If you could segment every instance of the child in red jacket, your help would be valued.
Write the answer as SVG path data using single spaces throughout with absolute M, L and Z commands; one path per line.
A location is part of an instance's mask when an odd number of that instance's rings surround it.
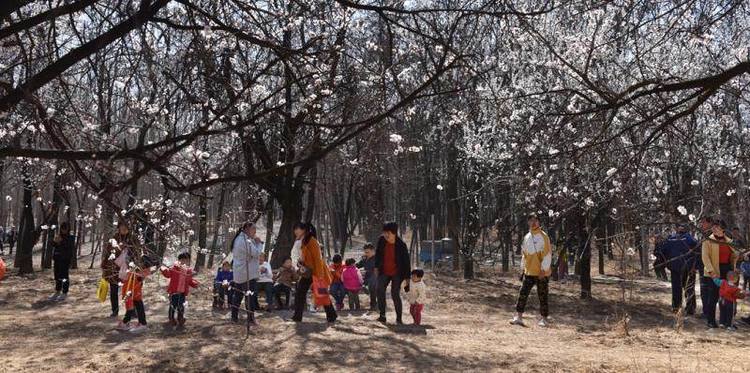
M 186 297 L 188 296 L 190 288 L 197 288 L 198 282 L 193 279 L 193 272 L 190 266 L 190 255 L 187 251 L 178 255 L 178 261 L 170 268 L 162 266 L 161 271 L 164 276 L 170 279 L 167 291 L 170 296 L 170 304 L 168 317 L 170 325 L 174 326 L 177 325 L 181 328 L 184 326 L 185 322 L 184 314 L 186 302 Z M 175 309 L 177 312 L 177 322 L 174 317 Z
M 714 279 L 714 283 L 719 287 L 719 293 L 720 299 L 719 303 L 720 317 L 720 326 L 725 328 L 730 331 L 736 331 L 737 329 L 733 324 L 733 317 L 735 313 L 737 299 L 745 299 L 745 293 L 739 288 L 738 284 L 739 280 L 734 271 L 729 271 L 726 276 L 726 280 L 718 279 L 720 278 Z

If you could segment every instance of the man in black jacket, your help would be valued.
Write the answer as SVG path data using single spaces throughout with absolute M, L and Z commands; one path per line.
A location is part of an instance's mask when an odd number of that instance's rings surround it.
M 63 222 L 60 226 L 60 232 L 53 240 L 53 257 L 54 265 L 55 287 L 56 293 L 49 299 L 55 301 L 62 301 L 66 299 L 69 288 L 69 270 L 75 250 L 74 239 L 69 233 L 69 226 L 67 222 Z
M 400 290 L 402 285 L 402 281 L 406 281 L 407 286 L 404 290 L 408 291 L 408 283 L 411 272 L 409 253 L 406 244 L 398 236 L 398 225 L 394 222 L 388 222 L 383 227 L 383 233 L 378 242 L 375 257 L 375 273 L 378 279 L 377 299 L 380 316 L 377 321 L 384 323 L 386 322 L 386 305 L 385 296 L 387 285 L 391 284 L 391 294 L 396 314 L 396 323 L 402 325 L 402 303 L 400 295 Z

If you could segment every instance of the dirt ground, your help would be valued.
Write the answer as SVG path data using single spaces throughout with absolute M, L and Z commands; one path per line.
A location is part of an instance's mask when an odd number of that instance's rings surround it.
M 675 320 L 669 313 L 669 284 L 648 280 L 636 281 L 627 292 L 628 302 L 621 302 L 622 291 L 616 281 L 595 281 L 593 301 L 582 301 L 577 298 L 578 284 L 551 283 L 552 326 L 546 329 L 535 326 L 537 302 L 533 292 L 529 304 L 526 328 L 509 326 L 519 285 L 516 274 L 502 275 L 485 271 L 480 278 L 466 282 L 449 273 L 428 274 L 425 280 L 430 290 L 430 301 L 425 309 L 422 327 L 393 325 L 394 315 L 389 309 L 389 324 L 384 326 L 374 320 L 377 315 L 370 313 L 342 311 L 338 322 L 330 327 L 321 313 L 307 314 L 301 324 L 286 321 L 290 315 L 287 311 L 258 314 L 259 325 L 247 334 L 244 325 L 230 325 L 225 314 L 212 312 L 210 290 L 205 286 L 190 294 L 186 329 L 179 332 L 165 326 L 168 308 L 165 291 L 166 279 L 154 276 L 147 280 L 145 291 L 149 330 L 140 336 L 114 330 L 115 320 L 109 318 L 109 304 L 97 302 L 95 295 L 99 271 L 83 269 L 72 271 L 70 296 L 67 301 L 55 303 L 46 300 L 53 288 L 52 271 L 38 272 L 32 277 L 9 276 L 0 283 L 0 371 L 48 372 L 223 371 L 331 371 L 337 369 L 376 372 L 385 371 L 424 372 L 437 371 L 594 372 L 649 371 L 653 372 L 682 371 L 746 372 L 750 369 L 748 340 L 750 327 L 742 327 L 739 332 L 707 331 L 699 319 L 687 318 L 679 331 L 674 328 Z M 204 284 L 212 282 L 206 273 L 198 277 Z M 750 308 L 744 303 L 739 312 L 747 314 Z M 627 327 L 622 319 L 628 314 Z M 408 312 L 403 319 L 411 322 Z

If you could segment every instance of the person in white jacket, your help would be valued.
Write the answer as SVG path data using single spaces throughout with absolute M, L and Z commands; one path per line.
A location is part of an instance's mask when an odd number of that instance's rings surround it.
M 406 296 L 407 300 L 410 305 L 410 313 L 412 316 L 414 321 L 414 325 L 421 325 L 421 314 L 423 310 L 426 299 L 426 295 L 427 289 L 425 284 L 422 280 L 424 276 L 424 271 L 420 269 L 414 269 L 411 273 L 411 278 Z
M 232 264 L 233 270 L 233 301 L 231 305 L 231 318 L 233 322 L 239 322 L 239 311 L 243 298 L 245 298 L 245 307 L 248 314 L 248 319 L 250 324 L 256 324 L 253 313 L 254 306 L 257 302 L 256 283 L 259 277 L 259 259 L 260 255 L 263 251 L 263 243 L 256 235 L 256 229 L 253 223 L 245 222 L 233 241 L 232 252 L 233 260 Z

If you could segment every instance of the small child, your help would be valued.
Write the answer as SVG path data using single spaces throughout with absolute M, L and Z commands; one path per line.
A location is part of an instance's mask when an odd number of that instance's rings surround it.
M 330 265 L 330 269 L 332 276 L 332 282 L 329 289 L 330 293 L 334 298 L 336 305 L 336 310 L 341 310 L 343 307 L 343 302 L 345 295 L 345 291 L 344 286 L 342 280 L 342 276 L 344 268 L 342 261 L 343 261 L 341 254 L 335 254 L 332 259 L 332 264 Z
M 346 259 L 346 265 L 342 273 L 342 281 L 347 294 L 349 306 L 349 310 L 360 310 L 359 292 L 362 288 L 363 280 L 358 268 L 355 265 L 356 261 L 352 258 Z
M 422 279 L 424 275 L 424 271 L 420 269 L 414 269 L 411 273 L 411 279 L 408 290 L 406 294 L 408 300 L 410 304 L 410 313 L 412 316 L 414 321 L 414 325 L 421 325 L 421 315 L 426 297 L 427 288 Z
M 225 298 L 232 298 L 228 295 L 231 282 L 233 281 L 233 274 L 230 263 L 227 261 L 223 261 L 221 268 L 217 272 L 214 283 L 213 306 L 215 308 L 222 309 L 226 309 L 225 302 Z
M 283 261 L 282 265 L 274 276 L 275 285 L 273 291 L 278 305 L 280 309 L 289 308 L 289 306 L 291 295 L 291 290 L 299 279 L 299 275 L 293 266 L 291 257 L 286 257 Z M 281 298 L 281 294 L 285 294 L 285 302 L 282 303 Z
M 273 288 L 274 282 L 272 269 L 269 262 L 266 259 L 266 253 L 261 253 L 259 257 L 259 277 L 256 283 L 257 288 L 256 292 L 262 290 L 265 294 L 266 302 L 267 304 L 266 311 L 271 312 L 273 308 Z M 259 304 L 257 308 L 260 309 Z M 257 302 L 257 295 L 256 300 Z
M 198 282 L 193 279 L 193 272 L 190 266 L 190 255 L 187 251 L 178 255 L 178 259 L 170 269 L 163 265 L 161 268 L 162 275 L 170 279 L 167 291 L 170 297 L 170 305 L 168 315 L 170 326 L 184 327 L 185 321 L 184 315 L 186 299 L 189 293 L 190 288 L 197 288 Z M 177 321 L 175 321 L 175 309 L 177 312 Z
M 122 283 L 121 295 L 126 307 L 126 313 L 122 320 L 118 323 L 117 330 L 137 333 L 144 332 L 148 329 L 145 312 L 145 306 L 143 300 L 143 285 L 145 278 L 149 276 L 151 272 L 151 268 L 146 266 L 144 262 L 139 248 L 132 246 L 122 251 L 115 261 L 116 265 L 120 268 L 117 276 Z M 138 319 L 138 324 L 134 326 L 130 326 L 130 321 L 135 315 Z
M 720 320 L 720 326 L 725 328 L 729 331 L 736 331 L 737 329 L 733 323 L 733 317 L 735 313 L 737 299 L 745 299 L 745 294 L 738 286 L 738 279 L 736 273 L 733 271 L 729 271 L 726 276 L 726 280 L 718 279 L 714 279 L 714 283 L 719 287 L 719 294 L 720 298 L 719 302 Z
M 356 265 L 357 268 L 363 268 L 365 272 L 363 280 L 366 289 L 370 299 L 370 311 L 373 311 L 377 309 L 377 300 L 376 296 L 377 292 L 377 277 L 374 273 L 375 267 L 375 249 L 373 243 L 366 243 L 363 248 L 364 255 L 360 261 Z

